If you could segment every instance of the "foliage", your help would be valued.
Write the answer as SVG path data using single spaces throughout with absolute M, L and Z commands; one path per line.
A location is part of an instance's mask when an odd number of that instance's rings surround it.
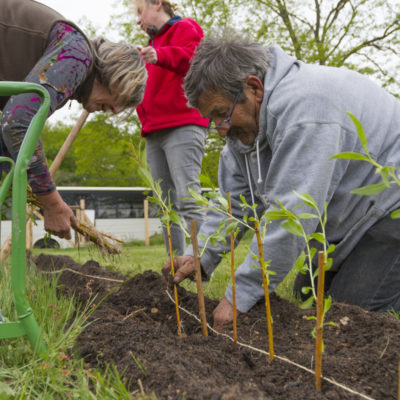
M 49 166 L 55 158 L 62 145 L 66 139 L 73 126 L 59 122 L 52 124 L 47 122 L 41 134 L 41 138 Z M 55 175 L 55 179 L 58 185 L 63 186 L 61 185 L 75 184 L 76 182 L 75 172 L 76 166 L 76 159 L 73 151 L 69 151 L 66 155 L 61 166 Z
M 303 201 L 292 210 L 286 209 L 282 203 L 278 201 L 279 208 L 267 212 L 267 218 L 270 220 L 278 220 L 283 219 L 281 226 L 287 231 L 292 234 L 303 238 L 305 242 L 305 252 L 302 252 L 296 261 L 295 265 L 298 271 L 303 274 L 309 273 L 312 287 L 303 288 L 303 293 L 312 295 L 307 301 L 303 303 L 302 308 L 308 308 L 312 306 L 313 302 L 316 298 L 316 289 L 314 284 L 314 280 L 317 272 L 313 270 L 312 265 L 313 259 L 318 250 L 314 247 L 311 247 L 312 239 L 322 245 L 326 260 L 326 269 L 329 270 L 332 264 L 332 259 L 328 258 L 328 254 L 334 251 L 335 247 L 334 245 L 327 246 L 325 228 L 327 220 L 327 203 L 325 203 L 324 212 L 321 213 L 314 199 L 309 194 L 300 194 L 295 191 L 293 192 Z M 302 220 L 308 220 L 310 219 L 318 219 L 321 228 L 321 232 L 315 232 L 311 234 L 307 234 L 303 227 Z M 311 208 L 314 212 L 307 212 L 295 213 L 295 210 L 302 207 Z
M 216 131 L 211 131 L 208 135 L 205 145 L 204 150 L 204 155 L 202 163 L 202 175 L 209 177 L 213 185 L 214 186 L 218 186 L 218 173 L 219 157 L 222 149 L 225 143 L 225 139 L 220 137 Z
M 233 0 L 218 2 L 208 2 L 204 4 L 198 0 L 182 0 L 181 4 L 185 14 L 196 18 L 209 35 L 210 30 L 221 30 L 228 26 L 266 45 L 277 43 L 285 50 L 299 59 L 308 62 L 339 67 L 344 66 L 374 77 L 395 94 L 400 95 L 398 73 L 400 68 L 397 62 L 400 51 L 400 0 L 388 2 L 380 0 L 332 0 L 328 1 L 316 0 L 308 0 L 300 2 L 293 0 Z
M 80 134 L 76 140 L 76 144 L 74 148 L 74 154 L 76 158 L 76 172 L 77 177 L 83 185 L 92 186 L 134 186 L 137 178 L 134 168 L 134 164 L 130 155 L 129 147 L 133 139 L 131 135 L 127 129 L 123 127 L 116 127 L 110 120 L 108 114 L 96 114 L 94 118 L 87 123 L 82 129 Z
M 139 123 L 136 116 L 130 116 L 122 121 L 103 113 L 98 113 L 84 125 L 55 176 L 55 180 L 58 185 L 114 186 L 142 186 L 143 182 L 137 174 L 129 150 L 130 146 L 139 146 L 143 141 L 137 131 Z M 47 123 L 42 135 L 42 139 L 49 165 L 53 161 L 73 126 L 58 123 L 53 125 Z
M 278 44 L 289 53 L 304 61 L 323 65 L 344 66 L 373 77 L 395 94 L 400 95 L 399 68 L 396 56 L 400 55 L 400 0 L 388 2 L 381 0 L 331 0 L 323 2 L 322 0 L 308 0 L 300 2 L 293 0 L 226 0 L 205 2 L 200 0 L 179 0 L 177 14 L 195 19 L 202 27 L 207 37 L 212 32 L 221 32 L 227 29 L 235 29 L 239 35 L 247 35 L 265 45 Z M 127 12 L 111 17 L 113 29 L 117 29 L 123 39 L 137 46 L 145 47 L 148 43 L 148 37 L 137 24 L 131 0 L 122 0 Z M 217 162 L 223 143 L 215 134 L 211 134 L 207 142 L 202 167 L 202 173 L 211 177 L 212 183 L 217 184 Z
M 88 323 L 88 318 L 92 312 L 90 304 L 85 310 L 75 306 L 75 300 L 63 295 L 58 284 L 58 276 L 52 276 L 45 278 L 32 267 L 27 269 L 27 287 L 31 288 L 27 294 L 27 299 L 32 306 L 34 314 L 44 333 L 44 338 L 47 344 L 47 351 L 39 356 L 33 352 L 25 338 L 11 339 L 4 340 L 0 349 L 0 399 L 60 399 L 64 398 L 101 399 L 130 399 L 133 394 L 128 392 L 122 379 L 114 367 L 107 367 L 105 372 L 96 370 L 92 371 L 85 369 L 83 362 L 79 357 L 72 356 L 75 343 L 78 336 Z M 2 265 L 0 276 L 0 304 L 2 304 L 3 312 L 10 320 L 15 320 L 16 314 L 11 302 L 13 297 L 11 289 L 10 263 Z
M 368 143 L 362 124 L 354 115 L 347 111 L 347 114 L 352 120 L 355 125 L 359 139 L 360 140 L 365 154 L 353 152 L 346 152 L 340 153 L 332 157 L 332 159 L 342 159 L 357 160 L 367 162 L 374 166 L 376 174 L 380 175 L 382 179 L 382 183 L 368 185 L 352 190 L 351 193 L 362 195 L 374 195 L 379 193 L 390 187 L 394 184 L 400 186 L 400 175 L 397 174 L 396 167 L 382 166 L 372 157 L 368 150 Z M 400 218 L 400 209 L 391 212 L 391 217 L 394 219 Z
M 279 207 L 275 210 L 266 212 L 266 218 L 270 220 L 278 220 L 283 219 L 281 226 L 287 231 L 292 234 L 303 238 L 305 242 L 305 251 L 302 252 L 295 263 L 295 267 L 300 273 L 304 274 L 308 273 L 310 278 L 311 286 L 301 288 L 304 295 L 310 294 L 310 297 L 302 303 L 301 308 L 306 309 L 311 307 L 317 301 L 317 293 L 315 285 L 315 279 L 318 274 L 318 269 L 313 269 L 313 258 L 317 252 L 317 248 L 312 246 L 313 241 L 322 245 L 325 262 L 325 270 L 329 270 L 332 265 L 332 258 L 327 256 L 333 252 L 336 247 L 332 244 L 328 246 L 327 243 L 325 228 L 327 221 L 327 203 L 325 203 L 323 213 L 321 213 L 315 200 L 309 194 L 300 194 L 295 191 L 293 192 L 303 201 L 291 210 L 286 209 L 282 203 L 278 202 Z M 318 219 L 321 232 L 306 233 L 302 221 L 311 219 Z M 331 305 L 332 301 L 330 296 L 323 300 L 322 323 L 323 324 L 324 318 Z M 296 214 L 295 210 L 305 207 L 310 209 L 314 212 L 301 212 Z M 316 319 L 314 315 L 307 319 Z M 327 325 L 334 325 L 330 321 Z M 315 327 L 312 334 L 315 335 Z

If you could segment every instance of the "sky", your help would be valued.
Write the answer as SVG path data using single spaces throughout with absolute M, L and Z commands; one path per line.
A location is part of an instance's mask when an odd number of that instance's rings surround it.
M 123 9 L 120 5 L 123 1 L 115 0 L 36 0 L 54 9 L 65 17 L 78 25 L 83 27 L 87 24 L 86 20 L 90 21 L 93 26 L 101 32 L 105 30 L 110 20 L 110 16 L 116 14 Z M 64 107 L 54 113 L 48 120 L 52 123 L 58 121 L 62 121 L 69 123 L 71 119 L 76 120 L 80 114 L 83 108 L 75 101 L 67 103 Z M 118 35 L 111 32 L 106 35 L 108 39 L 118 41 Z M 132 16 L 132 22 L 134 17 Z
M 54 9 L 67 18 L 78 24 L 84 17 L 90 21 L 97 27 L 101 29 L 106 27 L 110 20 L 110 16 L 116 14 L 121 9 L 119 5 L 121 2 L 117 0 L 36 0 Z

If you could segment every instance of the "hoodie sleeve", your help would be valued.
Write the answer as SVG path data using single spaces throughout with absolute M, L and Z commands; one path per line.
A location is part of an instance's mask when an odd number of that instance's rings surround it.
M 355 140 L 353 135 L 346 135 L 339 125 L 331 124 L 324 124 L 310 123 L 288 129 L 275 139 L 273 155 L 266 177 L 264 189 L 269 199 L 271 204 L 277 204 L 278 199 L 289 210 L 302 202 L 293 191 L 310 194 L 317 203 L 321 212 L 325 201 L 329 202 L 338 184 L 339 179 L 348 162 L 344 160 L 329 160 L 332 156 L 342 151 L 344 140 Z M 269 262 L 269 269 L 276 273 L 269 276 L 270 282 L 269 288 L 272 292 L 292 268 L 297 258 L 306 245 L 303 238 L 291 234 L 281 227 L 281 221 L 277 220 L 268 225 L 263 247 L 265 260 Z M 237 306 L 239 311 L 246 312 L 258 301 L 264 297 L 260 267 L 250 253 L 239 267 L 235 276 L 236 280 Z M 318 219 L 304 220 L 303 226 L 307 234 L 315 232 L 318 225 Z M 250 247 L 252 253 L 258 254 L 257 243 L 254 237 Z M 224 295 L 232 303 L 232 294 L 230 286 Z M 296 211 L 311 211 L 300 209 Z
M 156 48 L 158 60 L 156 65 L 161 67 L 183 75 L 187 73 L 190 65 L 190 61 L 193 56 L 195 50 L 203 37 L 203 33 L 200 27 L 193 21 L 184 18 L 182 21 L 178 22 L 169 29 L 173 29 L 173 35 L 169 40 L 169 44 Z

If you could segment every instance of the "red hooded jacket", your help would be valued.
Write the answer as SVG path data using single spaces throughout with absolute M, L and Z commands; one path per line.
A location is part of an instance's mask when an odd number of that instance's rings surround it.
M 189 18 L 174 17 L 165 24 L 151 39 L 149 43 L 157 52 L 158 60 L 156 64 L 147 64 L 148 78 L 143 101 L 137 108 L 137 112 L 142 125 L 142 137 L 154 131 L 191 124 L 207 127 L 210 120 L 202 117 L 197 109 L 188 107 L 183 88 L 183 80 L 189 68 L 191 59 L 195 50 L 203 36 L 202 28 L 193 20 Z

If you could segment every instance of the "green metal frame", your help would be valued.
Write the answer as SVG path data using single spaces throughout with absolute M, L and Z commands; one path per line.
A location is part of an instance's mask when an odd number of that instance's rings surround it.
M 23 141 L 15 164 L 10 158 L 0 157 L 1 162 L 7 161 L 11 163 L 12 167 L 0 188 L 0 206 L 4 202 L 12 180 L 12 223 L 11 274 L 13 295 L 18 318 L 18 322 L 12 322 L 4 319 L 0 326 L 0 339 L 14 338 L 26 336 L 34 350 L 40 354 L 46 350 L 46 346 L 42 338 L 40 327 L 36 321 L 32 310 L 26 298 L 25 292 L 26 286 L 26 211 L 27 189 L 27 166 L 32 157 L 38 140 L 48 115 L 50 103 L 49 95 L 45 88 L 37 84 L 22 82 L 0 82 L 0 95 L 9 96 L 28 92 L 38 94 L 42 103 L 39 110 L 32 119 Z

